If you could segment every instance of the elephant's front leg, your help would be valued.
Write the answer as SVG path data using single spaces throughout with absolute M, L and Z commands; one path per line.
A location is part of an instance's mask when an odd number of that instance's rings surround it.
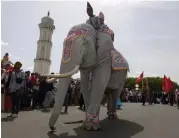
M 80 86 L 81 84 L 80 91 L 82 92 L 84 100 L 85 106 L 85 107 L 86 113 L 89 105 L 90 100 L 89 102 L 90 98 L 89 83 L 89 69 L 81 69 L 80 72 L 81 79 Z
M 111 67 L 110 60 L 106 60 L 106 61 L 97 66 L 93 71 L 92 84 L 90 100 L 90 102 L 89 106 L 87 110 L 87 114 L 86 119 L 84 123 L 84 128 L 88 130 L 96 130 L 100 129 L 99 120 L 99 111 L 101 103 L 102 98 L 106 87 L 110 78 L 111 74 Z

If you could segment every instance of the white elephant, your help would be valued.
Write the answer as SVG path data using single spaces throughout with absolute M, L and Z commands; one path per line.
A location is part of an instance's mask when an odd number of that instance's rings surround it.
M 126 78 L 128 69 L 129 69 L 128 64 L 124 57 L 118 52 L 114 49 L 113 42 L 110 35 L 109 31 L 98 32 L 98 48 L 96 48 L 96 38 L 95 33 L 96 35 L 96 30 L 92 26 L 88 24 L 80 24 L 71 28 L 70 32 L 69 32 L 67 37 L 64 42 L 62 59 L 60 69 L 60 74 L 48 75 L 43 76 L 53 78 L 46 81 L 50 82 L 53 81 L 59 77 L 59 81 L 56 96 L 56 101 L 49 121 L 49 125 L 52 130 L 56 129 L 54 126 L 59 116 L 65 97 L 70 80 L 70 77 L 74 74 L 79 70 L 81 75 L 81 89 L 84 99 L 86 110 L 86 118 L 83 124 L 84 128 L 88 130 L 97 130 L 100 128 L 99 121 L 99 113 L 102 97 L 106 88 L 107 88 L 113 91 L 110 98 L 111 102 L 111 106 L 108 105 L 109 115 L 115 115 L 116 109 L 116 104 L 117 98 L 121 92 Z

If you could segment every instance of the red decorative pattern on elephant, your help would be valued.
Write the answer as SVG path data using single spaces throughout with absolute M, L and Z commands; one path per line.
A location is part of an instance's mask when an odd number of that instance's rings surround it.
M 114 41 L 114 32 L 106 25 L 104 25 L 100 27 L 99 32 L 103 32 L 109 34 L 112 38 Z
M 112 61 L 112 69 L 115 70 L 129 70 L 129 66 L 127 61 L 120 52 L 115 49 L 116 50 L 110 50 Z
M 70 61 L 71 57 L 72 48 L 73 44 L 73 41 L 79 37 L 82 36 L 86 35 L 88 30 L 84 28 L 81 28 L 77 30 L 73 30 L 68 33 L 67 37 L 64 41 L 63 52 L 62 60 L 63 62 L 67 62 Z
M 94 122 L 95 123 L 99 123 L 99 117 L 96 115 L 87 114 L 86 119 L 88 121 Z

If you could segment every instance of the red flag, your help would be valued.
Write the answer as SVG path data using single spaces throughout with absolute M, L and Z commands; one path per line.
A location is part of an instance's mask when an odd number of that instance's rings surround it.
M 143 76 L 144 72 L 142 72 L 142 73 L 136 80 L 137 85 L 139 83 L 143 80 Z
M 173 88 L 173 84 L 169 76 L 168 79 L 169 89 L 172 90 Z
M 162 90 L 167 93 L 170 91 L 169 86 L 169 82 L 166 76 L 164 74 L 164 77 L 162 81 Z
M 148 79 L 146 77 L 146 89 L 148 89 L 149 88 L 148 83 Z

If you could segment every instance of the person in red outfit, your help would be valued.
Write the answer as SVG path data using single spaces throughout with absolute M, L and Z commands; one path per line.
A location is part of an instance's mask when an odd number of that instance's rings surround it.
M 36 86 L 36 80 L 37 82 L 36 77 L 34 73 L 32 73 L 30 78 L 31 86 L 32 88 L 35 84 Z
M 5 111 L 7 112 L 11 110 L 12 108 L 11 96 L 9 94 L 9 85 L 11 77 L 11 75 L 13 71 L 14 67 L 9 64 L 8 63 L 5 67 L 6 71 L 7 69 L 8 74 L 7 83 L 6 81 L 5 88 Z

